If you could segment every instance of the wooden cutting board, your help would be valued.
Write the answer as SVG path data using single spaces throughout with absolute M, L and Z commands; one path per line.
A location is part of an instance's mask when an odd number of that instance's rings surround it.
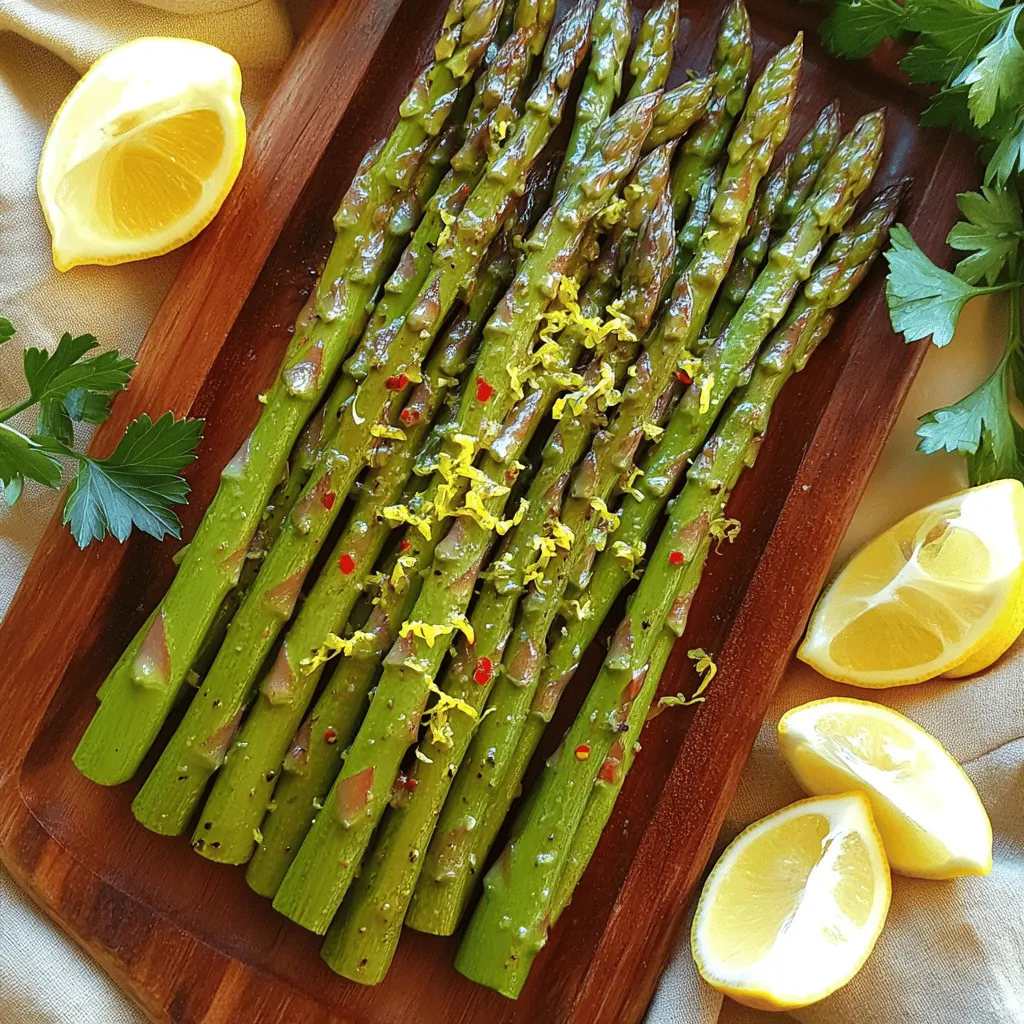
M 689 625 L 662 682 L 665 693 L 693 685 L 686 649 L 699 646 L 716 653 L 720 671 L 703 706 L 654 718 L 593 863 L 516 1003 L 462 979 L 451 966 L 456 942 L 407 931 L 388 979 L 375 989 L 363 988 L 332 975 L 317 955 L 318 940 L 278 915 L 246 887 L 242 873 L 193 856 L 186 837 L 161 839 L 136 824 L 128 807 L 139 781 L 110 791 L 87 782 L 72 766 L 71 753 L 93 710 L 95 689 L 172 578 L 174 545 L 137 538 L 123 547 L 110 540 L 81 553 L 56 518 L 49 526 L 0 632 L 0 858 L 43 908 L 86 948 L 153 1020 L 213 1024 L 335 1022 L 352 1024 L 633 1024 L 641 1020 L 707 859 L 773 690 L 791 655 L 832 558 L 925 350 L 894 337 L 884 307 L 884 261 L 879 262 L 810 368 L 787 385 L 754 470 L 743 476 L 728 510 L 744 524 L 738 540 L 710 562 Z M 105 455 L 140 412 L 203 415 L 208 421 L 199 459 L 190 469 L 191 503 L 182 515 L 187 539 L 216 488 L 219 470 L 250 431 L 300 308 L 330 243 L 330 217 L 364 150 L 391 129 L 398 103 L 428 56 L 446 0 L 338 0 L 321 5 L 252 134 L 241 177 L 219 216 L 196 242 L 145 339 L 138 372 L 91 448 Z M 817 9 L 787 0 L 752 0 L 758 66 L 800 28 L 807 32 L 807 55 L 790 140 L 799 139 L 826 101 L 841 99 L 845 125 L 879 105 L 888 108 L 886 155 L 877 185 L 911 173 L 916 183 L 902 216 L 926 251 L 943 261 L 942 241 L 956 216 L 955 195 L 973 183 L 972 156 L 962 141 L 916 125 L 923 101 L 902 82 L 890 55 L 869 66 L 834 62 L 817 45 Z M 707 67 L 723 3 L 685 0 L 674 82 L 689 68 Z M 565 721 L 575 711 L 594 664 L 562 702 Z M 563 727 L 556 721 L 543 757 Z

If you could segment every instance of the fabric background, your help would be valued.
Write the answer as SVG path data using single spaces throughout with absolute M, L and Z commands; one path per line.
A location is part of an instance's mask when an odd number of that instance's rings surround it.
M 875 953 L 853 983 L 829 999 L 792 1017 L 754 1013 L 718 996 L 699 980 L 690 959 L 686 932 L 649 1012 L 649 1024 L 766 1024 L 770 1021 L 810 1024 L 1024 1024 L 1024 793 L 1024 644 L 984 676 L 956 684 L 933 683 L 874 695 L 930 729 L 966 767 L 991 814 L 996 838 L 995 867 L 989 878 L 936 883 L 894 878 L 892 911 Z M 111 46 L 141 35 L 187 36 L 212 43 L 235 55 L 243 69 L 243 102 L 251 123 L 272 85 L 311 0 L 0 0 L 0 117 L 5 143 L 0 149 L 0 313 L 15 322 L 19 334 L 0 351 L 0 408 L 11 403 L 19 386 L 22 346 L 53 345 L 63 330 L 94 333 L 103 346 L 134 354 L 182 259 L 181 253 L 115 268 L 79 267 L 61 276 L 51 266 L 48 238 L 35 195 L 35 167 L 49 121 L 79 73 Z M 958 336 L 946 351 L 931 351 L 847 536 L 841 556 L 918 506 L 965 486 L 960 459 L 939 456 L 924 457 L 913 450 L 917 415 L 955 400 L 984 378 L 995 359 L 1003 313 L 998 303 L 981 302 L 969 308 Z M 137 1024 L 139 1012 L 75 945 L 49 923 L 0 868 L 0 1024 Z M 823 695 L 859 692 L 828 682 L 794 663 L 775 698 L 720 838 L 721 847 L 749 822 L 801 796 L 780 758 L 774 739 L 775 722 L 788 707 Z M 57 500 L 54 493 L 29 484 L 15 511 L 0 510 L 0 617 L 6 609 Z

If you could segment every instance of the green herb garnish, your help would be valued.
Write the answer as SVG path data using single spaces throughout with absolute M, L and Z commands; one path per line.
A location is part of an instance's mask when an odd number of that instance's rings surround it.
M 171 506 L 185 503 L 188 487 L 179 472 L 194 460 L 203 425 L 201 420 L 176 420 L 169 412 L 154 422 L 144 415 L 132 423 L 110 457 L 97 459 L 73 449 L 75 423 L 101 424 L 109 417 L 112 396 L 126 387 L 136 363 L 114 351 L 88 356 L 99 345 L 93 336 L 64 334 L 53 353 L 31 347 L 24 353 L 24 374 L 29 394 L 21 401 L 0 411 L 0 484 L 9 507 L 19 499 L 26 478 L 52 488 L 60 488 L 64 458 L 78 464 L 70 485 L 62 516 L 81 548 L 110 534 L 123 542 L 135 527 L 160 540 L 167 535 L 180 537 L 180 521 Z M 34 434 L 22 433 L 7 422 L 32 407 L 38 408 Z M 8 320 L 0 316 L 0 345 L 10 340 L 16 330 Z
M 983 190 L 960 195 L 959 203 L 964 219 L 949 233 L 947 244 L 964 255 L 952 274 L 940 269 L 920 250 L 902 224 L 892 230 L 887 297 L 893 327 L 910 342 L 930 338 L 938 346 L 949 344 L 964 306 L 974 297 L 1000 291 L 1009 291 L 1006 346 L 1002 358 L 986 382 L 957 404 L 925 414 L 918 431 L 922 452 L 945 451 L 965 453 L 972 485 L 1010 476 L 1024 480 L 1024 429 L 1012 412 L 1011 396 L 1024 400 L 1024 338 L 1021 327 L 1024 222 L 1021 215 L 1020 176 L 1024 169 L 1024 60 L 1022 4 L 1001 5 L 1000 0 L 908 0 L 902 5 L 892 0 L 837 0 L 822 27 L 822 41 L 835 54 L 853 59 L 864 57 L 887 38 L 906 40 L 910 47 L 899 65 L 915 82 L 940 86 L 922 117 L 922 124 L 950 126 L 974 139 L 985 171 Z

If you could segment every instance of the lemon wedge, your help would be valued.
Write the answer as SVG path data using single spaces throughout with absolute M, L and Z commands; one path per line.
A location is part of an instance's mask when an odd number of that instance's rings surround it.
M 245 119 L 240 103 L 241 72 L 234 58 L 213 46 L 183 39 L 143 38 L 122 45 L 99 58 L 73 88 L 58 111 L 43 146 L 37 181 L 38 194 L 51 235 L 54 264 L 61 271 L 82 264 L 112 265 L 162 254 L 189 241 L 213 219 L 238 175 L 245 147 Z
M 992 865 L 992 831 L 989 818 L 973 785 L 961 767 L 932 735 L 899 713 L 875 703 L 846 698 L 828 698 L 793 708 L 782 717 L 777 730 L 782 754 L 801 787 L 811 795 L 826 795 L 857 789 L 867 795 L 892 869 L 902 874 L 928 879 L 988 874 Z
M 799 801 L 751 825 L 729 845 L 709 875 L 698 904 L 691 933 L 691 948 L 699 972 L 710 985 L 749 1007 L 771 1010 L 793 1009 L 819 1001 L 847 983 L 861 968 L 873 948 L 887 916 L 891 893 L 889 868 L 867 799 L 858 793 Z
M 826 590 L 815 609 L 798 656 L 822 674 L 837 681 L 874 689 L 915 683 L 945 674 L 960 675 L 982 670 L 1002 655 L 1024 629 L 1024 486 L 1018 480 L 1001 480 L 959 493 L 908 516 L 860 550 Z

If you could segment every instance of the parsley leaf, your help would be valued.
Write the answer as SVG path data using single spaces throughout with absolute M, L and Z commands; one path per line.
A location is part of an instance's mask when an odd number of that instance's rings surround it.
M 1024 480 L 1024 459 L 1021 454 L 1023 431 L 1011 413 L 1007 391 L 1006 364 L 1005 359 L 989 379 L 977 389 L 955 405 L 934 411 L 923 416 L 917 433 L 921 439 L 918 448 L 928 454 L 943 450 L 967 454 L 969 478 L 972 485 L 990 480 L 1011 477 Z
M 20 495 L 24 477 L 29 478 L 50 487 L 59 487 L 61 476 L 61 464 L 35 442 L 18 431 L 0 421 L 0 484 L 3 488 L 8 506 L 12 506 Z
M 972 253 L 959 263 L 955 275 L 973 285 L 983 278 L 987 284 L 994 285 L 1003 267 L 1016 258 L 1024 228 L 1020 203 L 1015 191 L 983 187 L 981 193 L 968 192 L 958 196 L 958 203 L 961 211 L 967 219 L 954 226 L 947 239 L 948 244 L 955 249 Z
M 54 437 L 69 445 L 73 438 L 72 421 L 101 422 L 109 412 L 109 396 L 125 388 L 136 365 L 134 360 L 120 357 L 115 350 L 90 358 L 82 358 L 99 345 L 91 334 L 73 337 L 66 332 L 52 354 L 41 348 L 28 348 L 24 356 L 24 372 L 30 388 L 30 400 L 40 406 L 36 434 Z
M 986 168 L 985 179 L 986 184 L 995 184 L 1000 187 L 1005 186 L 1012 175 L 1019 171 L 1024 171 L 1024 111 L 1021 111 L 1009 132 L 1002 137 Z
M 863 58 L 889 36 L 897 36 L 902 28 L 905 17 L 905 10 L 892 0 L 837 0 L 832 12 L 821 27 L 822 39 L 831 52 L 849 59 Z
M 10 340 L 10 339 L 15 333 L 15 329 L 11 322 L 0 315 L 0 345 Z
M 917 82 L 930 82 L 949 85 L 975 63 L 981 49 L 989 43 L 1009 15 L 1009 10 L 994 10 L 976 0 L 907 0 L 904 28 L 920 33 L 917 43 L 900 63 L 900 67 Z
M 919 120 L 922 125 L 931 127 L 940 126 L 947 126 L 969 136 L 977 137 L 979 134 L 972 120 L 968 106 L 969 87 L 965 85 L 943 88 L 932 97 L 931 105 L 922 112 Z
M 1016 24 L 1021 11 L 1021 7 L 1009 8 L 1010 13 L 993 39 L 979 52 L 977 61 L 963 77 L 963 84 L 970 85 L 969 104 L 973 119 L 980 127 L 986 124 L 994 117 L 1000 99 L 1010 106 L 1018 104 L 1024 94 L 1024 50 L 1017 39 Z
M 972 298 L 989 290 L 975 287 L 950 273 L 935 266 L 916 244 L 905 226 L 897 223 L 890 231 L 892 246 L 885 254 L 890 267 L 887 279 L 886 294 L 892 325 L 895 331 L 903 333 L 908 342 L 931 337 L 936 346 L 943 347 L 951 341 L 961 309 Z
M 63 518 L 80 547 L 84 548 L 94 539 L 101 540 L 109 533 L 124 542 L 134 526 L 159 540 L 168 535 L 180 537 L 180 521 L 171 506 L 186 503 L 188 484 L 177 474 L 195 459 L 194 451 L 201 437 L 203 420 L 177 420 L 168 412 L 154 423 L 145 414 L 132 423 L 112 454 L 107 459 L 97 459 L 75 452 L 56 438 L 40 437 L 34 440 L 48 451 L 74 458 L 81 467 L 69 490 Z

